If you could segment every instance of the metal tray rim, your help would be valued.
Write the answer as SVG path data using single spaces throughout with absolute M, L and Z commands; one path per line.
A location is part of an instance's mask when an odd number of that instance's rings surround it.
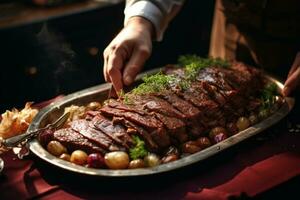
M 36 139 L 30 141 L 29 145 L 30 151 L 43 160 L 51 164 L 69 171 L 87 175 L 111 177 L 121 177 L 140 176 L 156 174 L 166 172 L 187 166 L 199 162 L 216 154 L 244 140 L 261 132 L 282 119 L 290 112 L 293 107 L 295 102 L 294 98 L 286 97 L 284 105 L 278 110 L 266 119 L 233 136 L 230 137 L 225 140 L 199 152 L 169 163 L 150 168 L 136 169 L 113 170 L 107 169 L 96 169 L 80 166 L 58 158 L 52 155 L 43 148 Z M 110 88 L 110 84 L 106 83 L 101 85 L 92 87 L 69 95 L 64 97 L 59 101 L 51 104 L 40 111 L 34 119 L 28 130 L 29 132 L 38 128 L 43 118 L 45 117 L 55 109 L 61 109 L 62 106 L 68 102 L 86 96 L 95 94 L 106 91 Z M 283 84 L 279 81 L 271 76 L 266 77 L 278 85 L 281 90 L 283 88 Z M 139 75 L 137 79 L 139 79 L 145 75 L 157 72 L 158 68 Z

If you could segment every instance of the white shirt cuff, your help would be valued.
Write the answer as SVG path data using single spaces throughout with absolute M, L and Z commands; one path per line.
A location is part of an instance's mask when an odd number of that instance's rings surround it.
M 134 4 L 127 7 L 126 8 L 124 12 L 125 14 L 124 26 L 126 25 L 129 19 L 130 18 L 134 16 L 140 16 L 145 18 L 150 21 L 154 25 L 156 36 L 156 40 L 160 41 L 162 40 L 164 31 L 166 27 L 162 27 L 162 24 L 164 16 L 160 9 L 152 3 L 148 1 L 139 1 L 135 3 Z

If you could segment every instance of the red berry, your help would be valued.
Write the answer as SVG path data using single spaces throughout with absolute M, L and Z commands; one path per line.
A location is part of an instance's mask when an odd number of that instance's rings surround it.
M 97 153 L 93 153 L 89 155 L 87 159 L 88 167 L 95 168 L 103 168 L 105 166 L 105 162 L 103 156 L 101 154 Z

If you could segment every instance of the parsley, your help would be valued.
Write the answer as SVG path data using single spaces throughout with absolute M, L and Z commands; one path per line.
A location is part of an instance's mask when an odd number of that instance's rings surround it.
M 136 159 L 145 157 L 148 153 L 148 152 L 145 147 L 145 142 L 138 137 L 139 136 L 133 135 L 132 137 L 135 145 L 134 147 L 129 149 L 129 154 L 131 159 L 135 160 Z

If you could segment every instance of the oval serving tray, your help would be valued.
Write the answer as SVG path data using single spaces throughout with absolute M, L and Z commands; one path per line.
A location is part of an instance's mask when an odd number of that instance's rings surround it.
M 210 157 L 238 143 L 263 131 L 282 119 L 290 112 L 294 105 L 295 101 L 294 98 L 286 97 L 285 102 L 276 112 L 264 120 L 235 135 L 232 136 L 223 141 L 201 151 L 175 161 L 150 168 L 117 170 L 88 168 L 71 163 L 58 158 L 52 155 L 41 146 L 37 139 L 32 140 L 30 143 L 30 149 L 32 153 L 49 163 L 58 167 L 77 173 L 87 175 L 111 177 L 120 177 L 139 176 L 155 174 L 169 171 L 187 166 Z M 98 86 L 92 87 L 66 96 L 59 101 L 51 104 L 40 111 L 34 119 L 29 128 L 28 131 L 33 131 L 38 128 L 43 127 L 52 122 L 64 112 L 64 108 L 71 105 L 85 105 L 92 101 L 103 101 L 107 98 L 110 87 L 110 84 L 103 84 Z M 279 81 L 271 76 L 266 77 L 278 85 L 281 90 L 283 88 L 283 84 Z M 158 71 L 157 69 L 140 74 L 137 78 L 137 80 L 146 75 L 152 74 Z

